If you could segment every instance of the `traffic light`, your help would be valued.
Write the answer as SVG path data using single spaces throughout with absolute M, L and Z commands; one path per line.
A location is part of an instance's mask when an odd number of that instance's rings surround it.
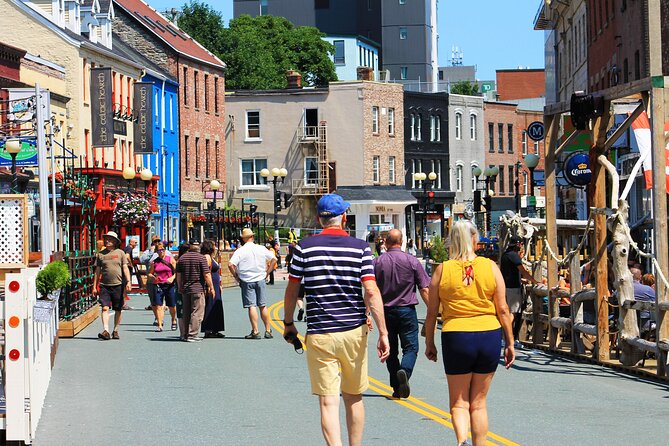
M 274 206 L 275 212 L 277 212 L 281 211 L 282 207 L 281 192 L 279 191 L 275 191 L 274 196 Z
M 481 196 L 481 192 L 480 190 L 476 190 L 475 192 L 474 190 L 474 199 L 473 203 L 474 211 L 477 212 L 481 212 L 481 207 L 482 203 Z
M 251 204 L 249 207 L 249 209 L 251 217 L 255 217 L 256 215 L 257 208 L 258 206 L 254 204 Z
M 283 196 L 284 208 L 287 209 L 290 207 L 291 203 L 292 194 L 287 193 L 283 193 Z
M 428 191 L 427 196 L 427 208 L 430 210 L 434 210 L 435 200 L 435 192 L 433 191 Z

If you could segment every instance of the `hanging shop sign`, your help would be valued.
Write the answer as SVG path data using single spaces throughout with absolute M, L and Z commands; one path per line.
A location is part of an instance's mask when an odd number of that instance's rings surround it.
M 136 82 L 134 85 L 134 103 L 133 105 L 135 118 L 134 123 L 134 141 L 135 153 L 153 153 L 153 134 L 151 122 L 153 114 L 153 105 L 152 92 L 153 84 L 145 82 Z
M 591 182 L 592 174 L 589 156 L 586 152 L 575 152 L 565 160 L 563 169 L 564 175 L 567 181 L 574 186 L 585 186 Z
M 91 69 L 91 108 L 92 128 L 91 135 L 93 147 L 114 147 L 114 141 L 113 108 L 112 85 L 112 72 L 110 67 L 95 67 Z

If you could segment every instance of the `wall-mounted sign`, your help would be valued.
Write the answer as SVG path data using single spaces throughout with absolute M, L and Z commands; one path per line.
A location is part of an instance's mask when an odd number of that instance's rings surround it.
M 38 151 L 34 140 L 31 141 L 21 140 L 21 148 L 16 157 L 16 166 L 38 166 Z M 0 166 L 11 166 L 12 162 L 11 157 L 5 150 L 4 141 L 0 145 Z
M 534 121 L 528 126 L 527 130 L 527 134 L 532 140 L 536 141 L 540 141 L 544 139 L 544 126 L 543 122 L 538 121 Z
M 591 182 L 592 174 L 589 156 L 586 152 L 575 152 L 566 159 L 563 165 L 564 176 L 569 183 L 575 186 L 585 186 Z
M 112 72 L 110 67 L 95 67 L 91 69 L 91 113 L 92 125 L 91 138 L 93 147 L 113 147 L 114 143 L 112 81 Z
M 135 117 L 134 128 L 134 149 L 135 153 L 153 153 L 153 131 L 152 127 L 153 107 L 153 102 L 152 93 L 153 83 L 137 82 L 134 85 L 134 113 Z

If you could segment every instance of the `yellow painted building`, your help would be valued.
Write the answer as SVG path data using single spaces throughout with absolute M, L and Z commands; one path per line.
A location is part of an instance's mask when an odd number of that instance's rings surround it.
M 66 106 L 64 123 L 67 148 L 81 158 L 81 168 L 99 168 L 120 171 L 127 166 L 135 168 L 141 167 L 142 157 L 133 155 L 133 126 L 128 121 L 126 135 L 115 135 L 116 146 L 108 148 L 91 148 L 90 72 L 92 67 L 111 67 L 113 75 L 113 91 L 115 108 L 122 111 L 132 106 L 132 93 L 134 82 L 141 77 L 142 67 L 128 59 L 124 54 L 114 50 L 111 41 L 101 37 L 111 33 L 111 10 L 109 14 L 109 32 L 102 26 L 90 28 L 88 33 L 76 33 L 73 29 L 81 30 L 87 19 L 87 14 L 101 16 L 102 11 L 55 11 L 52 5 L 59 4 L 49 1 L 35 1 L 28 3 L 18 0 L 0 0 L 0 29 L 14 29 L 22 31 L 3 33 L 1 38 L 4 43 L 17 47 L 61 66 L 65 69 L 64 88 L 54 85 L 54 90 L 71 99 Z M 30 76 L 36 81 L 41 79 L 47 88 L 53 81 L 44 78 L 34 72 Z M 104 22 L 97 19 L 96 23 Z

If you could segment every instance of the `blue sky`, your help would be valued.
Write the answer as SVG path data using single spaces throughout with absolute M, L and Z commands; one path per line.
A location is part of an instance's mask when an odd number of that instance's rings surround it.
M 519 67 L 544 68 L 543 31 L 533 31 L 533 21 L 542 0 L 516 0 L 503 2 L 487 0 L 470 1 L 454 0 L 438 0 L 439 66 L 450 65 L 452 47 L 457 45 L 464 54 L 463 64 L 477 66 L 477 77 L 482 80 L 495 80 L 495 69 L 506 69 Z M 226 22 L 232 17 L 232 0 L 209 0 L 208 3 L 221 12 Z M 156 9 L 160 11 L 183 5 L 184 0 L 145 0 Z

